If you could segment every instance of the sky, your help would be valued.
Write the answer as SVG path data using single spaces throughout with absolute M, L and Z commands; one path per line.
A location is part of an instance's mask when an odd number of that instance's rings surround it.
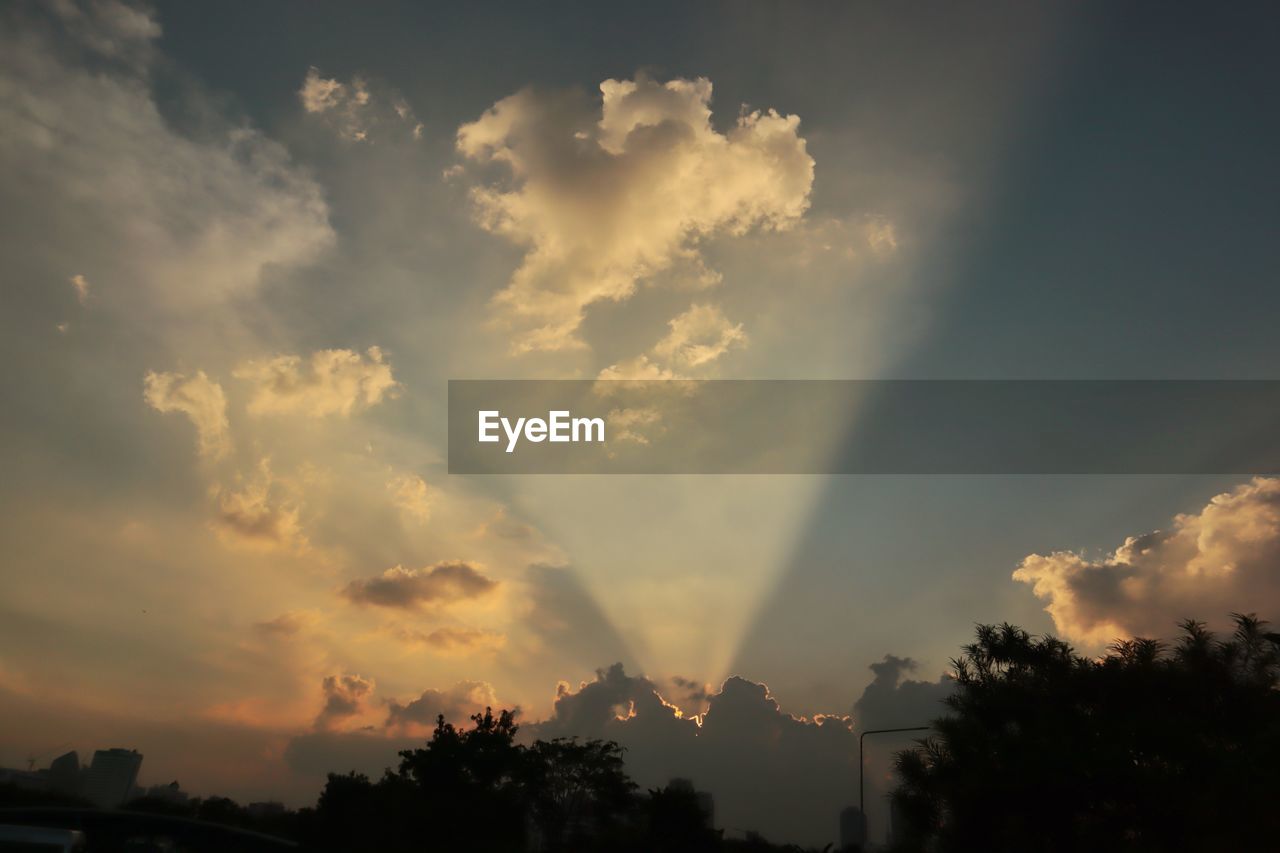
M 1280 482 L 1246 477 L 449 476 L 446 463 L 446 381 L 452 378 L 1275 379 L 1279 202 L 1276 14 L 1262 5 L 807 3 L 514 4 L 503 9 L 407 4 L 139 5 L 61 1 L 7 6 L 0 32 L 0 355 L 9 367 L 0 376 L 0 766 L 118 745 L 142 750 L 142 781 L 249 799 L 310 803 L 328 770 L 380 770 L 443 714 L 457 722 L 487 705 L 518 708 L 526 736 L 612 736 L 628 747 L 642 785 L 686 775 L 715 794 L 722 825 L 814 845 L 836 839 L 838 809 L 856 801 L 858 731 L 928 722 L 949 690 L 948 663 L 977 623 L 1010 621 L 1097 654 L 1119 636 L 1169 635 L 1184 617 L 1222 625 L 1234 609 L 1274 618 L 1280 605 Z M 890 753 L 909 741 L 885 739 L 869 762 L 872 829 L 882 821 Z

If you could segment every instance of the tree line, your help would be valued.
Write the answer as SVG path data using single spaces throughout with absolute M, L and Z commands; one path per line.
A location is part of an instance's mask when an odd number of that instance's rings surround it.
M 975 638 L 952 663 L 956 683 L 929 735 L 895 756 L 898 784 L 892 795 L 892 850 L 901 853 L 1014 853 L 1260 851 L 1280 849 L 1280 814 L 1275 794 L 1280 757 L 1280 636 L 1253 615 L 1234 614 L 1234 631 L 1220 638 L 1198 622 L 1186 621 L 1172 643 L 1140 638 L 1117 642 L 1101 657 L 1085 657 L 1054 636 L 1038 637 L 1010 624 L 978 626 Z M 399 753 L 399 765 L 375 779 L 354 772 L 330 774 L 315 807 L 262 816 L 219 796 L 180 804 L 143 799 L 126 808 L 182 816 L 284 836 L 317 853 L 440 850 L 455 853 L 525 853 L 531 851 L 646 853 L 710 853 L 714 851 L 800 851 L 755 837 L 725 838 L 688 784 L 641 791 L 626 772 L 624 751 L 615 741 L 559 739 L 520 744 L 513 712 L 487 710 L 459 728 L 441 717 L 425 746 Z M 30 793 L 0 790 L 0 805 L 31 804 Z

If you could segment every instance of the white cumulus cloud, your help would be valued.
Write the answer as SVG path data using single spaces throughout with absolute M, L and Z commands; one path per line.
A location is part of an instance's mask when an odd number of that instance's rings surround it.
M 363 354 L 347 349 L 316 350 L 305 362 L 299 355 L 279 355 L 268 359 L 247 361 L 233 371 L 234 377 L 253 383 L 254 391 L 248 411 L 258 415 L 301 414 L 319 417 L 336 414 L 345 416 L 368 408 L 397 393 L 399 387 L 393 376 L 391 366 L 380 348 L 372 346 Z
M 347 83 L 323 76 L 318 68 L 311 66 L 297 94 L 305 111 L 328 125 L 339 138 L 349 142 L 372 142 L 379 131 L 391 127 L 408 128 L 407 138 L 417 140 L 421 138 L 423 126 L 416 118 L 407 101 L 396 92 L 375 97 L 367 79 L 356 75 Z M 405 138 L 405 133 L 401 130 L 401 138 Z
M 735 324 L 728 320 L 717 305 L 698 304 L 669 321 L 670 332 L 654 346 L 653 353 L 678 368 L 696 368 L 707 364 L 719 358 L 732 347 L 745 345 L 747 337 L 741 324 Z
M 458 128 L 456 149 L 471 164 L 494 164 L 507 173 L 505 182 L 481 184 L 472 190 L 479 225 L 526 248 L 524 260 L 494 301 L 499 320 L 512 329 L 514 353 L 571 349 L 584 346 L 577 333 L 586 309 L 597 301 L 628 299 L 640 281 L 669 273 L 705 287 L 717 283 L 720 276 L 704 266 L 699 242 L 717 235 L 741 235 L 754 228 L 790 229 L 808 208 L 814 163 L 799 132 L 799 117 L 772 111 L 743 111 L 732 128 L 720 133 L 711 122 L 712 83 L 704 78 L 660 82 L 640 76 L 633 80 L 606 80 L 600 85 L 601 99 L 594 103 L 573 94 L 522 91 L 499 101 L 478 119 Z
M 151 407 L 161 412 L 180 412 L 186 415 L 196 427 L 199 452 L 202 457 L 216 459 L 225 456 L 231 448 L 230 429 L 226 412 L 227 404 L 222 387 L 200 370 L 190 377 L 176 372 L 147 372 L 144 381 L 144 398 Z
M 215 529 L 228 544 L 262 550 L 276 549 L 298 553 L 304 552 L 309 546 L 301 525 L 300 508 L 271 470 L 270 460 L 263 458 L 251 478 L 242 477 L 236 488 L 213 487 L 212 491 L 216 502 Z
M 1257 612 L 1265 618 L 1280 613 L 1280 478 L 1258 478 L 1213 498 L 1199 513 L 1177 515 L 1169 529 L 1130 537 L 1111 554 L 1096 560 L 1069 552 L 1028 555 L 1013 574 L 1014 579 L 1031 585 L 1035 595 L 1044 601 L 1058 631 L 1074 641 L 1097 644 L 1132 636 L 1167 637 L 1177 622 L 1190 618 L 1214 622 L 1235 611 Z
M 89 298 L 90 292 L 90 284 L 87 278 L 82 274 L 77 274 L 70 277 L 69 281 L 76 293 L 77 301 L 82 305 L 86 304 Z
M 400 473 L 393 476 L 387 481 L 387 489 L 393 502 L 406 520 L 420 523 L 428 520 L 438 496 L 437 492 L 426 484 L 422 478 L 416 475 Z

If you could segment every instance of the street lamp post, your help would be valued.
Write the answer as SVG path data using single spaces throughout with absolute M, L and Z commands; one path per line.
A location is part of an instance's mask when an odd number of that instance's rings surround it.
M 928 731 L 931 726 L 916 726 L 913 727 L 890 728 L 864 731 L 860 734 L 859 741 L 859 809 L 865 823 L 864 780 L 864 757 L 863 740 L 868 735 L 876 734 L 921 731 Z

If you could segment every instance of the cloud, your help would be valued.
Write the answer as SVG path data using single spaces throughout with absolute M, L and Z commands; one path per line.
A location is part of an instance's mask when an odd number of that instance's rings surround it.
M 685 777 L 714 795 L 717 826 L 754 829 L 769 837 L 820 847 L 835 836 L 838 811 L 857 800 L 859 730 L 851 717 L 837 714 L 797 717 L 785 712 L 764 684 L 733 676 L 716 689 L 688 677 L 669 679 L 677 694 L 706 710 L 696 718 L 683 713 L 649 677 L 629 675 L 618 662 L 575 686 L 559 682 L 552 711 L 546 719 L 521 724 L 522 741 L 565 737 L 613 739 L 625 748 L 626 769 L 642 788 L 662 786 L 675 777 Z M 441 715 L 456 725 L 487 707 L 505 707 L 493 686 L 484 680 L 462 680 L 450 687 L 427 689 L 409 701 L 389 700 L 384 724 L 340 733 L 317 725 L 318 731 L 293 738 L 284 755 L 293 768 L 317 776 L 331 770 L 353 768 L 374 773 L 393 762 L 395 751 L 410 736 L 422 737 Z M 916 665 L 908 659 L 889 655 L 871 667 L 875 675 L 854 708 L 865 717 L 860 729 L 909 724 L 941 715 L 940 699 L 952 688 L 948 678 L 932 683 L 903 679 Z M 894 750 L 906 744 L 905 740 L 868 743 L 868 804 L 878 825 L 888 825 L 884 801 Z M 331 723 L 362 714 L 370 692 L 357 683 L 349 688 L 338 678 L 326 679 L 326 711 L 332 703 Z
M 886 255 L 895 252 L 899 246 L 899 240 L 896 228 L 892 222 L 883 217 L 873 217 L 865 225 L 866 240 L 873 251 L 881 255 Z
M 28 256 L 62 257 L 95 269 L 95 283 L 113 282 L 113 300 L 134 299 L 131 308 L 188 312 L 253 292 L 270 266 L 308 263 L 334 241 L 320 184 L 292 163 L 287 151 L 236 117 L 222 118 L 217 105 L 193 95 L 179 107 L 200 121 L 173 121 L 152 97 L 171 68 L 158 61 L 154 43 L 161 29 L 148 11 L 116 2 L 84 4 L 61 2 L 49 5 L 61 26 L 45 26 L 33 16 L 0 36 L 0 88 L 12 95 L 0 100 L 0 127 L 5 128 L 0 154 L 0 192 L 13 208 L 28 211 L 27 221 L 10 229 L 4 245 L 9 252 L 19 245 Z
M 849 262 L 868 259 L 889 260 L 898 250 L 901 242 L 896 224 L 882 214 L 869 214 L 844 218 L 824 217 L 807 219 L 802 226 L 772 240 L 768 246 L 770 258 L 792 268 L 797 267 L 814 268 L 823 262 L 841 273 L 841 280 L 846 288 L 851 280 L 849 276 Z
M 671 689 L 663 694 L 666 700 L 680 708 L 686 716 L 700 715 L 704 713 L 714 691 L 711 684 L 679 676 L 674 676 L 669 679 Z
M 420 569 L 406 569 L 396 566 L 372 578 L 354 580 L 344 590 L 345 597 L 357 603 L 400 608 L 413 608 L 423 604 L 439 605 L 477 598 L 488 594 L 498 587 L 497 582 L 484 575 L 477 567 L 465 562 L 442 562 Z
M 632 443 L 647 446 L 655 435 L 666 430 L 662 424 L 662 413 L 659 408 L 647 407 L 629 408 L 612 408 L 606 416 L 610 439 L 616 443 Z M 601 378 L 615 378 L 602 376 Z
M 69 0 L 59 0 L 49 4 L 50 10 L 59 18 L 69 33 L 77 42 L 103 57 L 134 62 L 149 56 L 152 41 L 161 35 L 161 28 L 146 9 L 135 7 L 117 0 L 106 0 L 85 4 L 78 4 Z
M 435 653 L 446 656 L 459 656 L 478 653 L 489 653 L 498 651 L 505 647 L 507 639 L 505 635 L 495 631 L 457 626 L 445 626 L 429 631 L 402 628 L 395 632 L 397 637 L 407 643 L 426 647 Z
M 918 663 L 910 658 L 886 654 L 881 661 L 869 665 L 874 676 L 852 707 L 852 719 L 857 733 L 868 731 L 928 725 L 949 712 L 944 701 L 955 689 L 954 678 L 945 673 L 936 681 L 921 681 L 905 677 L 918 669 Z M 885 797 L 896 783 L 894 764 L 894 755 L 926 732 L 883 734 L 866 741 L 864 780 L 866 787 L 866 806 L 870 825 L 878 827 L 889 826 L 891 818 Z
M 457 724 L 466 721 L 471 715 L 482 712 L 487 707 L 500 707 L 494 688 L 486 681 L 461 681 L 446 690 L 432 689 L 424 690 L 419 697 L 403 704 L 393 700 L 388 703 L 389 714 L 386 723 L 388 729 L 413 729 L 421 727 L 434 727 L 438 716 L 443 715 L 447 721 Z
M 656 363 L 648 355 L 642 354 L 633 358 L 622 361 L 604 368 L 597 377 L 601 380 L 621 380 L 664 381 L 676 379 L 676 374 L 671 370 Z
M 747 338 L 741 324 L 733 324 L 724 315 L 718 305 L 696 304 L 669 322 L 670 332 L 653 347 L 654 354 L 677 367 L 694 368 L 705 365 L 717 359 L 732 347 L 745 345 Z
M 359 76 L 353 77 L 349 83 L 343 83 L 336 79 L 323 77 L 318 68 L 312 66 L 308 70 L 298 96 L 306 112 L 326 122 L 341 139 L 350 142 L 371 142 L 376 130 L 387 125 L 406 125 L 409 129 L 408 136 L 414 140 L 421 139 L 423 125 L 417 121 L 407 101 L 400 94 L 392 93 L 385 97 L 375 97 L 367 80 Z
M 356 715 L 361 711 L 364 698 L 370 694 L 374 687 L 374 682 L 354 673 L 339 676 L 331 675 L 323 678 L 322 689 L 325 699 L 324 706 L 315 721 L 315 728 L 322 731 L 331 729 L 340 722 Z
M 1100 645 L 1115 639 L 1135 636 L 1166 637 L 1176 622 L 1189 618 L 1216 620 L 1233 611 L 1257 612 L 1264 615 L 1280 613 L 1280 478 L 1256 478 L 1214 498 L 1198 513 L 1176 515 L 1170 528 L 1129 538 L 1111 554 L 1095 561 L 1069 551 L 1027 556 L 1013 573 L 1013 579 L 1031 585 L 1035 595 L 1044 601 L 1058 631 L 1073 641 Z
M 305 363 L 299 355 L 280 355 L 269 359 L 247 361 L 232 371 L 235 377 L 255 384 L 254 393 L 248 407 L 250 412 L 257 415 L 302 414 L 319 417 L 336 414 L 344 416 L 369 408 L 398 393 L 399 387 L 382 350 L 375 346 L 368 349 L 364 355 L 348 349 L 318 350 Z
M 254 476 L 237 489 L 214 488 L 216 507 L 214 522 L 215 529 L 230 543 L 260 549 L 282 549 L 298 552 L 308 549 L 307 539 L 301 527 L 299 508 L 283 494 L 283 489 L 272 473 L 269 459 L 264 458 L 260 462 Z
M 538 531 L 532 526 L 512 516 L 508 509 L 504 506 L 499 508 L 491 517 L 477 528 L 475 535 L 479 538 L 492 537 L 512 541 L 531 541 L 538 537 Z
M 853 717 L 858 730 L 903 727 L 929 724 L 946 712 L 943 700 L 954 691 L 954 678 L 945 674 L 936 682 L 912 680 L 903 676 L 918 669 L 918 663 L 910 658 L 885 655 L 882 661 L 869 665 L 875 677 L 866 687 L 853 707 Z
M 820 716 L 810 720 L 784 713 L 765 685 L 737 677 L 728 678 L 719 690 L 707 696 L 707 711 L 700 719 L 685 718 L 675 706 L 667 702 L 650 679 L 627 675 L 620 663 L 597 672 L 595 680 L 582 683 L 576 691 L 561 683 L 551 718 L 525 727 L 529 737 L 571 736 L 612 738 L 625 747 L 628 770 L 642 787 L 662 785 L 675 775 L 692 779 L 697 787 L 714 793 L 718 826 L 754 828 L 769 836 L 807 844 L 822 844 L 830 840 L 836 815 L 856 790 L 856 740 L 847 716 Z
M 663 84 L 639 75 L 635 80 L 605 80 L 597 104 L 572 93 L 543 93 L 528 89 L 500 100 L 477 120 L 459 127 L 456 148 L 469 163 L 496 164 L 509 174 L 507 184 L 482 184 L 471 191 L 479 225 L 526 248 L 525 258 L 494 302 L 500 320 L 514 332 L 513 352 L 566 350 L 584 346 L 577 333 L 586 309 L 596 302 L 627 300 L 640 281 L 673 274 L 699 287 L 714 285 L 720 277 L 705 267 L 699 248 L 701 241 L 717 235 L 741 235 L 754 228 L 782 230 L 793 226 L 808 207 L 814 166 L 794 115 L 744 110 L 733 127 L 721 134 L 711 123 L 712 84 L 706 79 L 674 79 Z
M 288 611 L 271 619 L 254 623 L 253 628 L 260 636 L 276 639 L 287 639 L 298 635 L 302 630 L 318 621 L 318 614 L 312 611 Z
M 78 302 L 82 305 L 86 304 L 89 298 L 90 292 L 90 283 L 84 275 L 77 274 L 70 277 L 69 281 L 75 291 Z
M 483 712 L 486 707 L 503 708 L 493 687 L 484 681 L 465 680 L 443 689 L 427 688 L 417 697 L 403 703 L 393 699 L 387 702 L 388 715 L 381 725 L 367 725 L 341 730 L 342 723 L 357 717 L 363 720 L 374 686 L 372 681 L 357 675 L 327 676 L 322 685 L 325 703 L 312 731 L 290 738 L 283 754 L 284 763 L 294 771 L 314 778 L 321 785 L 326 773 L 354 770 L 377 778 L 383 769 L 398 765 L 397 751 L 421 747 L 423 736 L 435 725 L 438 714 L 455 724 L 464 724 L 472 714 Z
M 298 94 L 305 110 L 313 114 L 329 114 L 335 129 L 341 137 L 350 141 L 365 141 L 368 135 L 364 113 L 371 99 L 366 82 L 359 77 L 353 78 L 350 84 L 344 84 L 335 79 L 323 78 L 315 66 L 309 69 Z
M 349 98 L 346 86 L 335 79 L 322 78 L 318 69 L 313 66 L 308 71 L 302 87 L 298 93 L 305 110 L 311 113 L 320 113 L 335 109 L 348 100 L 354 101 L 357 105 L 367 103 L 368 95 L 358 78 L 354 93 Z
M 622 663 L 615 663 L 609 667 L 596 670 L 595 680 L 580 682 L 576 693 L 568 682 L 559 682 L 552 717 L 538 725 L 539 736 L 550 737 L 603 732 L 610 723 L 631 719 L 636 713 L 636 707 L 650 705 L 661 708 L 659 716 L 674 716 L 676 709 L 663 703 L 654 685 L 646 678 L 628 676 Z
M 201 371 L 189 377 L 176 373 L 149 371 L 144 378 L 144 398 L 151 407 L 162 413 L 180 412 L 186 415 L 196 427 L 198 447 L 201 456 L 210 459 L 217 459 L 226 455 L 231 449 L 229 424 L 226 412 L 227 403 L 221 386 Z
M 742 324 L 731 323 L 718 306 L 707 304 L 694 304 L 686 311 L 669 321 L 669 332 L 653 346 L 649 352 L 606 367 L 597 377 L 601 380 L 630 380 L 661 381 L 688 378 L 688 371 L 708 366 L 733 348 L 745 346 L 748 340 Z
M 392 500 L 406 520 L 421 523 L 429 519 L 433 505 L 437 498 L 437 494 L 425 482 L 422 478 L 411 474 L 396 474 L 386 484 Z
M 598 395 L 624 398 L 640 396 L 646 405 L 619 406 L 610 410 L 606 417 L 610 438 L 615 447 L 625 444 L 646 446 L 665 431 L 664 410 L 671 397 L 683 397 L 695 387 L 691 372 L 704 371 L 732 348 L 746 346 L 747 336 L 742 325 L 731 322 L 717 305 L 693 304 L 689 309 L 669 321 L 669 332 L 647 352 L 606 367 L 596 376 L 601 382 L 594 387 Z M 619 386 L 608 383 L 619 380 L 629 381 L 628 385 Z

